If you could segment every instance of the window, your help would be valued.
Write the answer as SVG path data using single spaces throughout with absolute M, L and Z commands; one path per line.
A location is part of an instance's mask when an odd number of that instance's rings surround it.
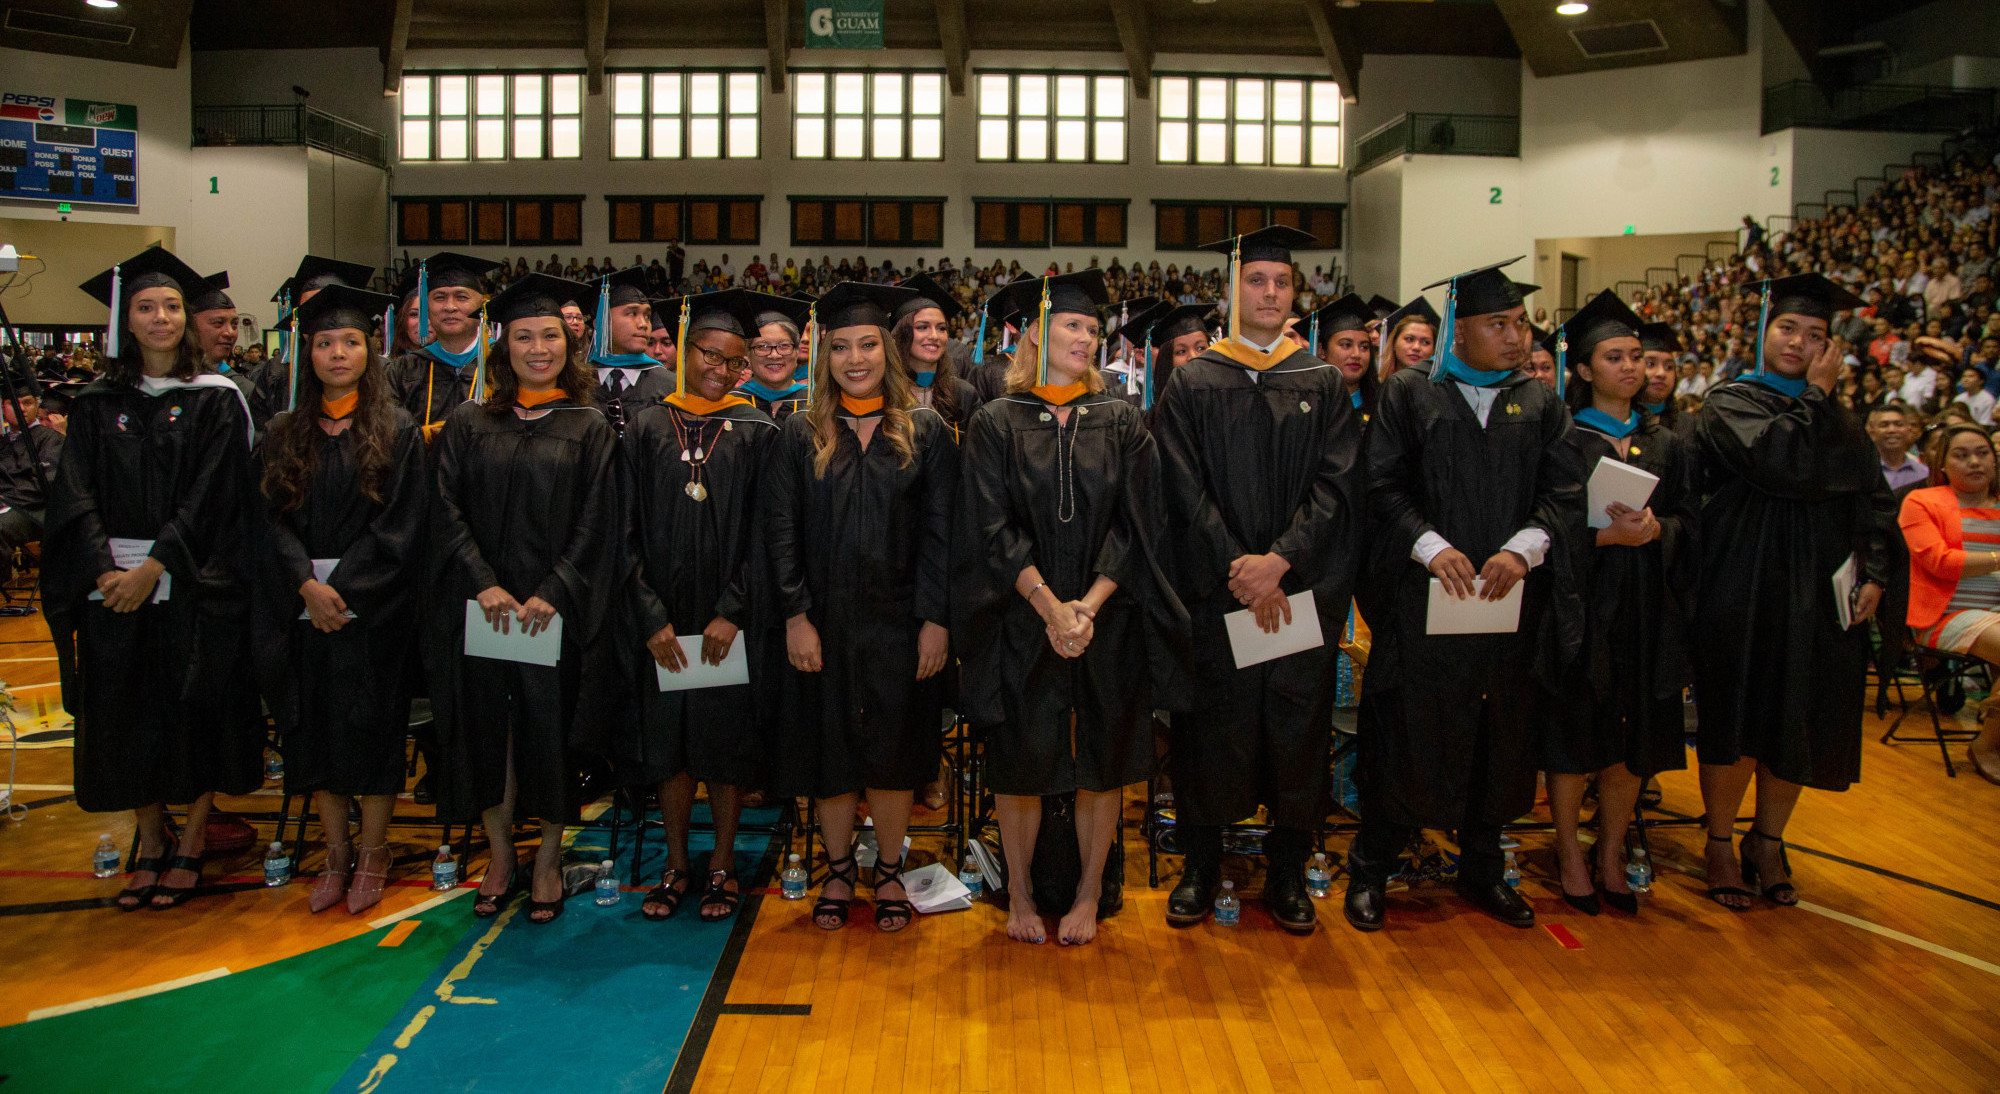
M 405 75 L 401 87 L 401 154 L 403 160 L 475 160 L 580 158 L 581 148 L 582 74 L 572 72 L 536 73 L 438 73 Z
M 797 71 L 793 73 L 794 128 L 793 155 L 796 159 L 942 160 L 944 75 L 936 72 L 871 71 Z
M 397 245 L 417 246 L 468 245 L 581 245 L 581 195 L 556 196 L 482 197 L 440 197 L 418 196 L 397 198 Z
M 1275 224 L 1296 228 L 1314 235 L 1317 248 L 1338 249 L 1342 246 L 1342 217 L 1344 204 L 1315 204 L 1244 202 L 1224 204 L 1156 201 L 1155 249 L 1162 250 L 1195 250 L 1206 244 Z
M 715 71 L 662 70 L 611 72 L 611 155 L 613 159 L 755 158 L 759 156 L 761 91 L 759 70 Z
M 1125 246 L 1127 241 L 1127 202 L 1121 200 L 1023 199 L 1015 198 L 974 198 L 976 246 L 1048 247 L 1053 246 Z
M 1112 75 L 982 72 L 978 78 L 978 117 L 977 158 L 982 161 L 1126 162 L 1126 76 Z
M 793 246 L 850 244 L 877 246 L 916 246 L 933 247 L 942 246 L 942 209 L 946 198 L 838 197 L 794 196 L 790 198 L 792 207 L 792 242 Z
M 398 245 L 431 246 L 452 244 L 462 245 L 470 243 L 470 202 L 464 198 L 409 197 L 396 199 L 398 208 Z
M 1100 201 L 1078 202 L 1056 201 L 1051 205 L 1052 241 L 1054 246 L 1124 246 L 1126 242 L 1126 221 L 1127 203 L 1123 201 Z
M 614 243 L 683 242 L 693 244 L 729 244 L 757 246 L 760 241 L 761 197 L 752 195 L 607 195 L 610 215 L 609 240 Z
M 581 194 L 551 197 L 521 197 L 510 199 L 508 241 L 509 245 L 581 245 Z
M 1161 163 L 1187 163 L 1209 165 L 1339 167 L 1341 151 L 1340 118 L 1343 98 L 1338 84 L 1331 81 L 1282 78 L 1215 76 L 1163 76 L 1157 80 L 1158 122 L 1157 160 Z

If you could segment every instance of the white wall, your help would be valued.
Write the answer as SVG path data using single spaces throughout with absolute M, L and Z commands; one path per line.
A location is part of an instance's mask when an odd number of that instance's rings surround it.
M 1400 157 L 1378 165 L 1352 179 L 1352 201 L 1349 218 L 1349 250 L 1352 280 L 1363 297 L 1377 293 L 1401 301 L 1408 299 L 1402 292 L 1403 176 L 1405 163 L 1413 157 Z
M 1521 161 L 1514 158 L 1416 155 L 1404 157 L 1399 289 L 1393 296 L 1408 301 L 1425 285 L 1480 266 L 1518 256 L 1527 258 L 1506 271 L 1518 282 L 1533 279 L 1532 237 L 1526 233 Z M 1444 299 L 1441 289 L 1428 294 L 1441 312 Z M 1494 202 L 1494 189 L 1499 189 L 1499 202 Z
M 384 169 L 311 148 L 307 152 L 308 180 L 308 203 L 307 218 L 310 253 L 382 268 L 388 263 L 389 217 L 388 182 Z
M 240 312 L 257 316 L 262 327 L 276 321 L 276 306 L 267 300 L 309 249 L 307 149 L 300 147 L 205 147 L 193 149 L 192 166 L 200 184 L 193 200 L 192 228 L 177 253 L 203 275 L 227 268 L 231 277 L 230 295 Z M 209 193 L 212 176 L 216 193 Z

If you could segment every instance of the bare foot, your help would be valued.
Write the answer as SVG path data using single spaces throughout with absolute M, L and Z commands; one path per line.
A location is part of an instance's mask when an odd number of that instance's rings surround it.
M 1038 910 L 1029 897 L 1022 893 L 1015 893 L 1010 895 L 1010 907 L 1006 929 L 1007 935 L 1014 940 L 1038 944 L 1046 941 L 1046 931 Z
M 1096 918 L 1097 900 L 1093 898 L 1087 902 L 1079 897 L 1078 901 L 1060 921 L 1058 929 L 1059 942 L 1063 945 L 1082 945 L 1093 941 L 1097 932 L 1097 922 Z

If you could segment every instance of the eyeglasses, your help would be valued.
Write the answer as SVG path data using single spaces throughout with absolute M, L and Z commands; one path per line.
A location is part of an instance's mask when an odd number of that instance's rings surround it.
M 711 367 L 723 364 L 732 370 L 741 370 L 749 367 L 749 361 L 747 357 L 729 357 L 706 347 L 696 347 L 699 351 L 705 364 Z
M 758 342 L 752 344 L 751 351 L 755 356 L 778 357 L 790 356 L 796 352 L 797 343 L 788 341 L 786 342 Z

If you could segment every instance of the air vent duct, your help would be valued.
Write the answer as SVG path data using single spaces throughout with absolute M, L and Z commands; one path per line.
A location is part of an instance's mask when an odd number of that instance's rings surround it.
M 1594 59 L 1662 51 L 1669 48 L 1654 20 L 1647 19 L 1594 27 L 1570 30 L 1570 34 L 1585 57 Z
M 8 30 L 81 40 L 107 45 L 131 45 L 135 35 L 135 28 L 123 25 L 79 19 L 51 13 L 18 9 L 7 9 L 4 26 Z

